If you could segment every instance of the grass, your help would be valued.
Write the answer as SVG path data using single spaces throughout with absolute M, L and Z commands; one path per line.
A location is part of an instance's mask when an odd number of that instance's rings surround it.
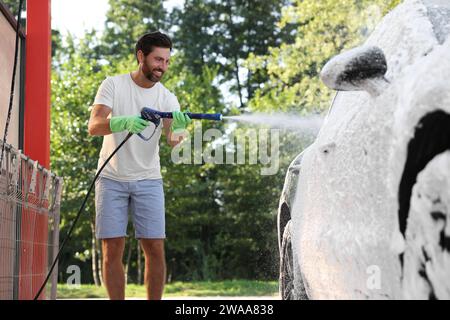
M 165 285 L 164 297 L 191 296 L 191 297 L 214 296 L 270 296 L 274 296 L 278 295 L 278 281 L 261 281 L 239 280 L 226 280 L 228 281 L 209 282 L 211 281 L 188 282 L 175 282 Z M 102 287 L 97 287 L 94 285 L 82 285 L 78 288 L 74 288 L 64 284 L 58 284 L 58 299 L 75 299 L 98 298 L 107 298 L 106 290 Z M 146 298 L 146 291 L 144 286 L 132 284 L 126 286 L 126 298 Z

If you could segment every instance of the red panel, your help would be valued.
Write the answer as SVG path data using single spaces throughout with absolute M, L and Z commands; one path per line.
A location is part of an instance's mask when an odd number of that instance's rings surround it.
M 51 0 L 33 0 L 27 2 L 27 20 L 26 43 L 26 71 L 25 94 L 24 137 L 24 153 L 48 169 L 50 165 L 50 101 L 51 57 Z
M 24 137 L 24 153 L 32 159 L 37 161 L 46 168 L 50 168 L 50 91 L 51 69 L 51 0 L 32 0 L 27 2 L 27 10 L 25 92 Z M 22 242 L 19 293 L 19 299 L 32 299 L 44 280 L 47 270 L 47 258 L 48 216 L 25 207 L 22 214 L 21 238 Z M 46 297 L 44 291 L 40 298 Z

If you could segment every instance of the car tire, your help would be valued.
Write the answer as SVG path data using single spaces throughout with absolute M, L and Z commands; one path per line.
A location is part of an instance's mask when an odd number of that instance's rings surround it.
M 284 228 L 283 233 L 280 256 L 280 267 L 279 286 L 280 296 L 282 300 L 308 300 L 300 270 L 298 265 L 294 257 L 292 246 L 292 222 L 290 219 Z
M 450 269 L 450 168 L 450 150 L 434 157 L 419 174 L 412 192 L 411 203 L 405 236 L 406 243 L 404 255 L 402 284 L 403 288 L 403 294 L 406 299 L 450 299 L 450 279 L 447 274 Z

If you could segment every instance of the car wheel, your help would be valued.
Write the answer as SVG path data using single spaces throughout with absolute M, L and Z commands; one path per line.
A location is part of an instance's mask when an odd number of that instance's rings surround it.
M 408 299 L 450 299 L 450 277 L 448 276 L 450 268 L 450 150 L 434 157 L 419 174 L 416 183 L 413 187 L 405 237 L 406 241 L 403 270 L 403 287 L 404 297 Z
M 293 256 L 291 238 L 291 220 L 289 220 L 285 226 L 282 239 L 280 261 L 280 277 L 279 281 L 280 285 L 280 293 L 282 300 L 294 300 L 294 275 Z
M 308 300 L 308 297 L 306 293 L 302 275 L 301 276 L 300 268 L 294 257 L 292 246 L 292 222 L 290 219 L 286 225 L 283 232 L 282 242 L 280 256 L 280 275 L 279 279 L 280 289 L 280 295 L 282 300 Z

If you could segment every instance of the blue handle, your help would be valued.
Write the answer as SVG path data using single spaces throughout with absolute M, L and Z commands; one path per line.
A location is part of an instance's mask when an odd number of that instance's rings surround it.
M 160 119 L 162 118 L 169 119 L 173 118 L 173 116 L 172 112 L 163 112 L 151 109 L 152 108 L 143 108 L 141 112 L 141 114 L 142 118 L 147 120 L 150 121 L 154 121 L 156 117 L 156 119 Z M 223 116 L 219 113 L 214 114 L 196 113 L 192 113 L 188 112 L 190 113 L 184 113 L 186 114 L 192 119 L 202 120 L 206 120 L 221 121 Z
M 221 121 L 222 119 L 222 114 L 218 113 L 216 114 L 212 114 L 194 113 L 185 113 L 192 119 L 204 120 Z

